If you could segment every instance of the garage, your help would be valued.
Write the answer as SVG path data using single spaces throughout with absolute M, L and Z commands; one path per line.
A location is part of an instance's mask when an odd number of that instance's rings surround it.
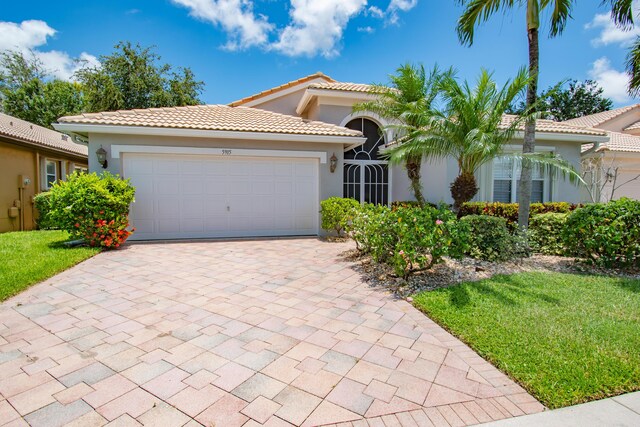
M 122 153 L 122 172 L 136 188 L 136 201 L 132 204 L 130 219 L 136 231 L 132 237 L 138 240 L 164 239 L 318 235 L 319 188 L 318 173 L 319 159 L 309 158 L 252 157 L 248 156 L 159 154 L 141 153 Z

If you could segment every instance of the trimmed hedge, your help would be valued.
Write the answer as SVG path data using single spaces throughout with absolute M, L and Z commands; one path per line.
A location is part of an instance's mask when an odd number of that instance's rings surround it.
M 582 258 L 593 264 L 611 268 L 628 267 L 640 267 L 640 201 L 623 198 L 607 203 L 591 204 L 576 210 L 569 215 L 564 229 L 563 236 L 566 245 L 571 249 L 571 253 Z
M 324 230 L 331 231 L 335 231 L 338 236 L 341 236 L 346 229 L 360 207 L 360 203 L 354 199 L 348 198 L 332 197 L 325 200 L 321 201 L 321 226 Z
M 458 213 L 459 218 L 470 215 L 485 215 L 505 218 L 511 230 L 518 225 L 518 203 L 482 202 L 468 202 L 463 204 Z M 532 203 L 530 206 L 530 221 L 532 216 L 547 213 L 569 213 L 581 206 L 565 202 L 551 202 L 549 203 Z
M 469 240 L 469 246 L 466 253 L 471 257 L 488 261 L 504 261 L 512 259 L 518 256 L 516 236 L 512 235 L 509 230 L 506 219 L 499 217 L 484 215 L 469 215 L 460 219 L 460 222 L 468 225 L 470 231 Z
M 36 224 L 38 229 L 42 230 L 53 229 L 58 228 L 55 222 L 51 220 L 50 215 L 51 206 L 50 197 L 50 192 L 42 192 L 34 196 L 34 206 L 38 212 L 38 216 L 36 220 Z
M 552 212 L 535 215 L 530 218 L 530 222 L 528 230 L 529 234 L 529 240 L 532 251 L 547 255 L 565 255 L 567 251 L 562 234 L 569 215 L 568 213 L 557 213 Z

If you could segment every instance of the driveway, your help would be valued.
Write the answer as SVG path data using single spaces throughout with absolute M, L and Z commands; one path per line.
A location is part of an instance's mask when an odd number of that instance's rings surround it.
M 283 426 L 296 425 L 395 426 L 467 425 L 542 411 L 544 407 L 511 380 L 409 304 L 368 286 L 341 254 L 352 248 L 351 243 L 327 243 L 312 239 L 138 244 L 98 255 L 0 305 L 0 424 L 48 426 L 136 425 L 183 426 Z

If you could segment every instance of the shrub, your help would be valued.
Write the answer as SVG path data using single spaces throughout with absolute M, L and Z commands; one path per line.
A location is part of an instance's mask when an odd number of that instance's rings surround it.
M 558 213 L 551 212 L 531 216 L 528 232 L 529 232 L 529 240 L 532 250 L 536 252 L 548 255 L 564 255 L 566 252 L 564 241 L 562 236 L 563 230 L 569 214 L 565 213 Z
M 640 201 L 623 198 L 622 199 L 603 204 L 591 204 L 576 210 L 569 215 L 564 229 L 563 238 L 571 254 L 584 258 L 589 262 L 601 266 L 613 268 L 636 266 L 640 266 Z
M 357 211 L 361 206 L 359 202 L 354 199 L 348 198 L 332 197 L 325 200 L 321 201 L 321 227 L 328 231 L 334 230 L 338 236 L 341 236 L 353 219 Z
M 459 222 L 451 211 L 445 208 L 420 207 L 402 207 L 390 208 L 383 206 L 366 205 L 354 220 L 351 234 L 360 249 L 369 253 L 376 262 L 383 262 L 392 266 L 398 276 L 405 278 L 416 270 L 427 269 L 440 262 L 444 256 L 459 257 L 463 255 L 467 238 L 467 228 Z
M 43 230 L 56 228 L 55 223 L 51 219 L 49 215 L 50 209 L 50 192 L 41 192 L 34 197 L 34 203 L 35 207 L 38 212 L 38 216 L 36 222 L 37 228 Z
M 128 180 L 122 179 L 105 171 L 101 176 L 94 174 L 79 174 L 75 173 L 69 176 L 66 181 L 58 181 L 51 189 L 49 199 L 51 208 L 48 216 L 56 226 L 69 232 L 73 238 L 84 238 L 92 246 L 101 246 L 107 248 L 118 248 L 134 230 L 128 231 L 128 219 L 129 207 L 134 199 L 135 190 Z
M 488 261 L 505 261 L 514 258 L 520 254 L 519 243 L 516 236 L 512 235 L 508 228 L 506 219 L 487 215 L 469 215 L 462 218 L 460 221 L 467 224 L 470 230 L 469 241 L 469 247 L 466 253 L 471 257 Z
M 487 215 L 505 218 L 511 231 L 517 228 L 518 220 L 518 203 L 484 202 L 468 202 L 463 204 L 458 213 L 459 218 L 470 215 Z M 550 202 L 548 203 L 532 203 L 530 206 L 530 217 L 538 214 L 547 213 L 569 213 L 581 205 L 572 204 L 565 202 Z

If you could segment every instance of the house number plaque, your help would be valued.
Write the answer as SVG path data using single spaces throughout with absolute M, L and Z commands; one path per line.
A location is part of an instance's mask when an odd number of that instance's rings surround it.
M 230 149 L 222 149 L 221 152 L 222 150 L 222 155 L 228 156 L 232 154 L 232 150 Z

